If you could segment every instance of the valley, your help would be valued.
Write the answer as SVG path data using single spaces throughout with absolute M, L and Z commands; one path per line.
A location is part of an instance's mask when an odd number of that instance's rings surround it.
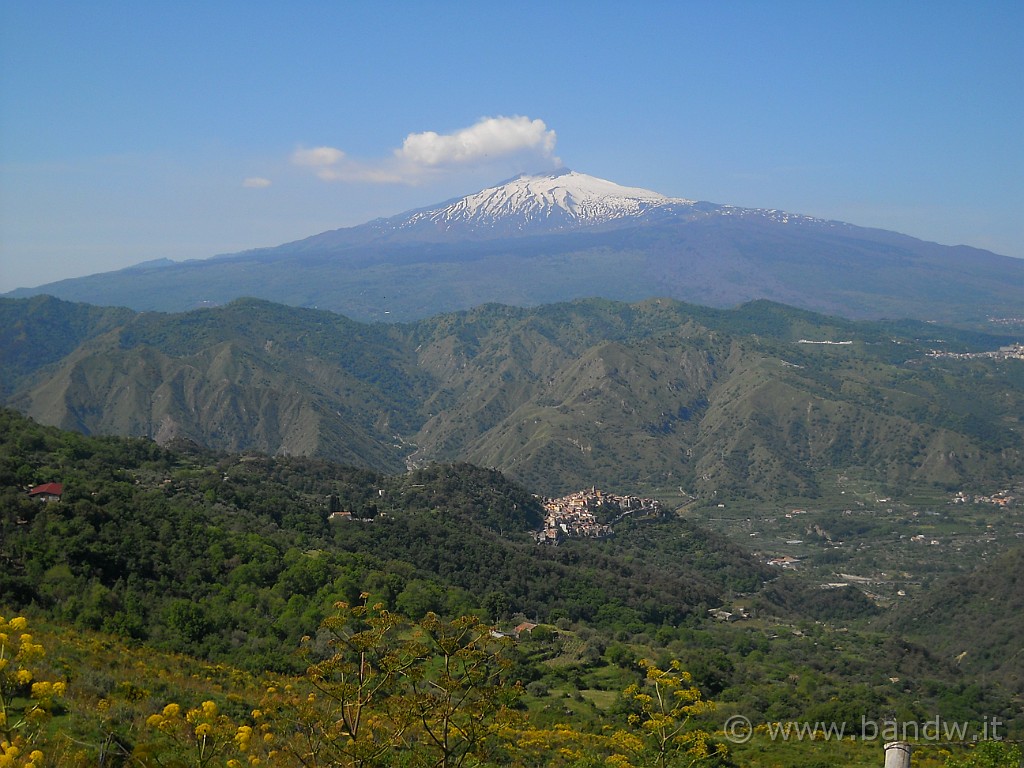
M 529 722 L 531 740 L 567 720 L 574 725 L 559 737 L 592 755 L 610 747 L 584 735 L 625 717 L 623 693 L 636 683 L 645 657 L 664 668 L 675 658 L 718 706 L 692 721 L 723 748 L 720 765 L 766 766 L 783 754 L 794 767 L 837 758 L 852 766 L 876 766 L 879 745 L 868 740 L 829 746 L 818 741 L 774 743 L 763 733 L 734 744 L 721 729 L 726 718 L 857 723 L 896 711 L 901 719 L 997 717 L 1017 734 L 1022 680 L 1019 660 L 992 657 L 979 642 L 948 650 L 942 630 L 895 629 L 900 621 L 913 620 L 913 605 L 942 595 L 951 573 L 970 580 L 979 562 L 997 565 L 996 584 L 963 587 L 1000 595 L 999 580 L 1019 571 L 998 564 L 1013 553 L 1022 518 L 1012 494 L 939 494 L 903 502 L 880 496 L 874 483 L 836 474 L 836 493 L 846 508 L 784 506 L 740 498 L 702 503 L 691 497 L 640 498 L 590 489 L 548 502 L 550 513 L 566 510 L 616 524 L 610 536 L 564 538 L 554 547 L 535 543 L 546 514 L 540 499 L 493 470 L 440 464 L 390 476 L 312 459 L 218 454 L 184 442 L 171 450 L 139 438 L 92 438 L 42 427 L 4 410 L 0 462 L 0 587 L 7 610 L 27 611 L 57 655 L 39 673 L 66 678 L 69 700 L 55 722 L 82 745 L 111 738 L 131 749 L 173 749 L 140 725 L 170 700 L 236 702 L 287 713 L 288 700 L 259 693 L 261 675 L 293 676 L 288 684 L 302 690 L 304 662 L 293 654 L 306 634 L 324 652 L 322 628 L 332 603 L 382 602 L 413 622 L 438 614 L 480 616 L 509 633 L 523 625 L 511 651 Z M 40 502 L 22 489 L 45 481 L 62 485 L 58 499 Z M 945 753 L 921 743 L 919 765 L 942 766 Z M 334 506 L 374 523 L 331 522 Z M 135 657 L 129 682 L 108 655 Z M 117 705 L 121 726 L 87 714 Z M 973 685 L 998 668 L 1001 685 Z M 202 664 L 200 681 L 181 679 L 182 672 Z M 196 657 L 186 663 L 159 655 L 171 651 Z M 538 745 L 541 760 L 550 764 L 555 754 Z M 1022 614 L 1010 608 L 1008 632 Z M 793 568 L 770 562 L 792 557 Z M 850 586 L 821 588 L 840 579 Z
M 220 450 L 318 457 L 388 472 L 454 459 L 496 468 L 548 497 L 599 484 L 606 491 L 660 497 L 678 492 L 709 502 L 717 497 L 790 503 L 798 507 L 832 493 L 836 475 L 872 477 L 878 496 L 901 496 L 924 488 L 977 493 L 1014 482 L 1024 460 L 1020 415 L 1024 410 L 1024 371 L 1016 359 L 928 357 L 938 343 L 951 355 L 976 354 L 1008 345 L 1011 338 L 911 322 L 854 322 L 763 302 L 722 311 L 656 299 L 631 305 L 594 299 L 527 310 L 497 304 L 407 325 L 360 324 L 334 314 L 246 300 L 225 307 L 173 315 L 95 308 L 44 298 L 0 301 L 6 334 L 0 341 L 4 363 L 2 395 L 7 404 L 44 422 L 89 433 L 145 436 L 160 441 L 189 440 Z M 852 341 L 847 345 L 799 344 L 808 338 Z M 75 331 L 56 341 L 54 328 Z
M 1024 768 L 1024 142 L 1024 2 L 984 3 L 312 3 L 5 3 L 0 10 L 0 768 Z
M 922 498 L 897 502 L 868 493 L 865 501 L 850 491 L 843 506 L 810 505 L 806 508 L 770 507 L 744 504 L 687 508 L 688 516 L 738 542 L 746 540 L 748 548 L 775 566 L 800 573 L 803 579 L 829 588 L 852 587 L 863 590 L 878 606 L 888 609 L 901 600 L 910 600 L 941 581 L 970 571 L 1005 552 L 1024 545 L 1024 511 L 1019 488 L 1011 495 L 979 496 L 973 501 L 954 495 L 937 494 L 931 503 Z
M 124 758 L 153 751 L 186 760 L 195 734 L 169 739 L 181 723 L 172 702 L 191 712 L 229 736 L 265 725 L 291 751 L 274 759 L 287 768 L 302 764 L 282 724 L 316 714 L 282 691 L 317 692 L 320 664 L 351 664 L 346 643 L 377 625 L 382 660 L 403 652 L 418 671 L 399 674 L 374 711 L 385 719 L 419 704 L 446 632 L 478 631 L 471 653 L 497 666 L 476 715 L 513 729 L 463 747 L 499 765 L 513 759 L 555 766 L 567 755 L 652 761 L 652 745 L 630 734 L 652 674 L 716 703 L 687 721 L 717 766 L 823 765 L 878 766 L 879 745 L 871 740 L 779 742 L 766 730 L 775 723 L 925 722 L 935 717 L 971 725 L 997 717 L 1014 739 L 1020 735 L 1024 656 L 1013 654 L 1021 623 L 1024 367 L 1018 359 L 992 354 L 1015 337 L 907 321 L 850 321 L 762 301 L 723 311 L 660 299 L 629 304 L 595 299 L 526 309 L 494 304 L 410 324 L 365 324 L 331 313 L 249 300 L 182 314 L 139 313 L 39 298 L 0 301 L 0 546 L 0 607 L 41 626 L 56 655 L 36 672 L 66 684 L 68 701 L 54 710 L 55 731 L 77 742 L 83 768 L 109 743 Z M 430 753 L 426 732 L 388 720 L 390 737 L 410 758 Z M 916 765 L 948 766 L 949 748 L 919 743 Z M 727 731 L 727 718 L 748 718 L 750 734 Z M 120 713 L 114 722 L 95 715 L 111 705 Z M 508 752 L 509 738 L 534 750 Z M 136 658 L 129 674 L 114 659 Z M 324 749 L 338 743 L 320 730 Z

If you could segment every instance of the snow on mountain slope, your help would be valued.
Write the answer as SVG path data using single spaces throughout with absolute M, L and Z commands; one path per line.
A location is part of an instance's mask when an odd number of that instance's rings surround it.
M 470 229 L 478 234 L 503 235 L 544 231 L 560 231 L 617 222 L 627 219 L 643 220 L 670 214 L 694 206 L 694 201 L 670 197 L 645 189 L 622 186 L 606 180 L 566 169 L 544 175 L 522 175 L 502 184 L 467 196 L 442 207 L 417 211 L 400 221 L 388 220 L 399 229 L 414 230 L 426 228 L 443 231 Z
M 846 317 L 910 317 L 975 325 L 990 317 L 1010 318 L 1024 316 L 1024 261 L 973 249 L 926 243 L 904 235 L 769 209 L 757 209 L 674 198 L 566 170 L 558 173 L 523 176 L 467 196 L 355 226 L 333 230 L 277 246 L 182 263 L 164 261 L 12 292 L 11 298 L 47 293 L 66 300 L 150 311 L 179 311 L 247 296 L 300 306 L 316 306 L 363 320 L 388 321 L 415 319 L 492 302 L 527 305 L 595 296 L 630 301 L 657 295 L 714 306 L 729 306 L 761 298 Z

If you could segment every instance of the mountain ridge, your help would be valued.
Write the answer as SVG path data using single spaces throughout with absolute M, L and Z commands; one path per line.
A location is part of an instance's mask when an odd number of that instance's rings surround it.
M 387 472 L 453 459 L 496 468 L 552 496 L 594 484 L 640 491 L 683 487 L 706 498 L 718 493 L 755 498 L 815 497 L 836 471 L 867 472 L 892 491 L 918 484 L 940 489 L 1003 482 L 1020 472 L 1024 451 L 1018 424 L 1024 408 L 1024 373 L 1013 364 L 926 356 L 936 345 L 950 352 L 995 349 L 1008 339 L 918 323 L 857 323 L 764 302 L 721 311 L 661 299 L 629 304 L 598 299 L 527 309 L 493 304 L 410 324 L 362 324 L 328 312 L 246 300 L 223 307 L 173 315 L 106 310 L 74 349 L 50 361 L 19 355 L 16 338 L 0 348 L 7 379 L 4 402 L 43 423 L 90 433 L 189 439 L 216 449 L 321 457 Z M 0 317 L 45 347 L 46 329 L 65 327 L 60 318 L 82 316 L 83 308 L 53 299 L 1 299 Z M 799 339 L 850 341 L 848 345 L 798 344 Z
M 760 298 L 854 319 L 911 318 L 983 328 L 994 318 L 1014 318 L 1024 326 L 1024 261 L 964 246 L 942 246 L 903 235 L 769 209 L 751 209 L 671 198 L 567 170 L 557 174 L 523 176 L 467 196 L 352 227 L 328 231 L 289 243 L 201 260 L 145 263 L 120 271 L 61 281 L 5 294 L 13 298 L 47 293 L 67 300 L 146 311 L 178 311 L 224 304 L 246 295 L 292 306 L 326 308 L 361 321 L 413 321 L 490 302 L 531 306 L 592 297 L 637 301 L 658 296 L 724 308 Z

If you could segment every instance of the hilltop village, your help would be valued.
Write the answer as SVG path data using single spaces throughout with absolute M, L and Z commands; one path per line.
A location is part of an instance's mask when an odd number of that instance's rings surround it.
M 558 498 L 547 498 L 542 501 L 545 512 L 544 527 L 534 534 L 538 543 L 556 544 L 566 538 L 601 537 L 610 535 L 614 524 L 631 515 L 635 517 L 659 517 L 667 513 L 658 500 L 630 496 L 620 496 L 593 489 L 580 491 Z

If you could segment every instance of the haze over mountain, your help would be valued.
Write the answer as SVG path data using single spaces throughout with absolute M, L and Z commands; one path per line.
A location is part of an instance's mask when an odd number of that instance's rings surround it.
M 668 197 L 565 169 L 551 174 L 524 175 L 460 199 L 277 246 L 188 262 L 155 261 L 123 270 L 13 291 L 7 296 L 22 297 L 44 293 L 70 300 L 144 310 L 182 311 L 250 296 L 290 305 L 328 309 L 359 320 L 413 320 L 491 302 L 528 306 L 587 297 L 632 301 L 661 296 L 723 308 L 759 298 L 851 318 L 907 317 L 963 324 L 985 324 L 989 318 L 1024 317 L 1024 261 L 964 246 L 948 247 L 893 233 L 767 209 L 751 209 Z

